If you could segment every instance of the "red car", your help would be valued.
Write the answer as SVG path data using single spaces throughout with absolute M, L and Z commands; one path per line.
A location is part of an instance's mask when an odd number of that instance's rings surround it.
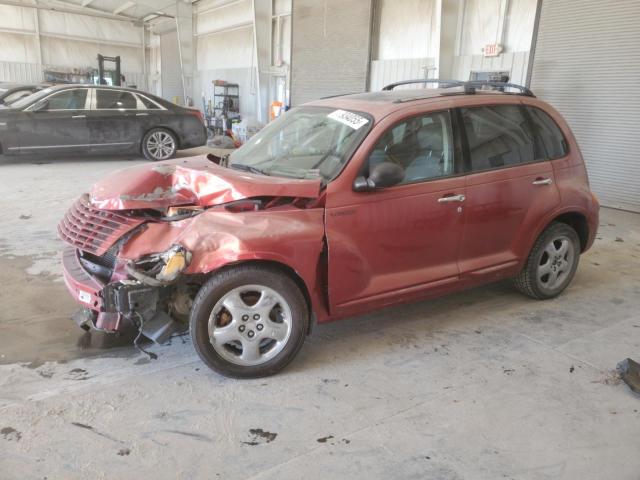
M 536 300 L 558 296 L 572 280 L 581 254 L 591 247 L 597 231 L 599 204 L 590 190 L 582 155 L 571 131 L 558 112 L 523 87 L 463 82 L 441 82 L 438 88 L 398 89 L 328 98 L 295 108 L 270 124 L 229 157 L 204 156 L 143 165 L 113 173 L 76 202 L 59 224 L 59 235 L 67 243 L 63 254 L 64 277 L 72 296 L 86 308 L 76 319 L 81 325 L 114 332 L 133 324 L 146 336 L 160 343 L 189 324 L 193 343 L 202 360 L 215 371 L 231 377 L 258 377 L 276 373 L 293 359 L 315 322 L 321 323 L 419 299 L 433 297 L 501 279 L 513 279 L 516 288 Z

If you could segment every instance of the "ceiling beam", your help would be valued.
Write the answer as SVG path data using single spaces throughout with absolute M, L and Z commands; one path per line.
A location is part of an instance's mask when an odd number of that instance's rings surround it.
M 117 15 L 126 10 L 136 5 L 136 2 L 132 1 L 128 1 L 116 8 L 113 12 L 114 15 Z
M 73 5 L 59 0 L 55 3 L 65 5 L 65 7 L 55 5 L 50 3 L 44 4 L 28 4 L 13 0 L 0 0 L 0 5 L 6 5 L 27 8 L 31 8 L 39 10 L 52 11 L 63 13 L 82 15 L 100 18 L 103 18 L 137 24 L 140 23 L 137 18 L 120 15 L 114 15 L 108 12 L 104 12 L 99 10 L 90 8 L 80 9 L 79 5 Z M 66 8 L 66 5 L 70 7 L 74 6 L 77 8 Z
M 94 1 L 92 0 L 83 0 L 81 4 L 82 7 L 86 7 L 87 6 Z

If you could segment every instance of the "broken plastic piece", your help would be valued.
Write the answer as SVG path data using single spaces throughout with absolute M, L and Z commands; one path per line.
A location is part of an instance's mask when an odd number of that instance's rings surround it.
M 640 395 L 640 364 L 629 358 L 626 359 L 617 364 L 617 372 L 619 373 L 620 377 L 629 387 L 632 391 L 639 395 Z
M 152 319 L 143 323 L 141 329 L 142 334 L 156 343 L 160 344 L 164 344 L 170 339 L 172 335 L 182 330 L 179 324 L 172 319 L 168 314 L 163 311 L 158 311 Z

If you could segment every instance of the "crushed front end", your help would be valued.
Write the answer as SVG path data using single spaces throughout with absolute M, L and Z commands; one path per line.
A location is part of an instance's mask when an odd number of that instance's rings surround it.
M 135 326 L 142 334 L 159 343 L 163 343 L 173 334 L 186 328 L 193 288 L 179 276 L 188 267 L 192 254 L 180 245 L 175 245 L 163 252 L 148 254 L 134 261 L 120 258 L 120 251 L 127 242 L 147 229 L 150 219 L 143 212 L 102 210 L 94 207 L 86 194 L 75 202 L 58 225 L 58 232 L 65 245 L 62 256 L 64 282 L 74 298 L 84 308 L 73 317 L 80 326 L 110 332 L 122 331 L 129 325 Z

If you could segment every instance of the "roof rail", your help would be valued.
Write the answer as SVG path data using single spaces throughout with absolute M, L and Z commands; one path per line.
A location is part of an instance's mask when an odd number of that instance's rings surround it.
M 441 84 L 443 88 L 449 88 L 461 86 L 464 86 L 465 82 L 461 81 L 453 80 L 425 79 L 416 79 L 414 80 L 408 80 L 396 82 L 385 86 L 381 89 L 384 91 L 389 91 L 394 89 L 395 87 L 405 85 L 421 83 L 425 84 L 428 83 L 434 83 Z
M 474 94 L 479 89 L 483 89 L 483 87 L 490 87 L 494 90 L 504 91 L 505 88 L 509 88 L 519 90 L 518 94 L 531 97 L 535 97 L 532 91 L 526 87 L 512 83 L 489 81 L 466 81 L 450 80 L 428 79 L 418 79 L 414 80 L 408 80 L 396 82 L 385 86 L 382 90 L 387 91 L 393 90 L 396 87 L 402 85 L 436 83 L 441 88 L 445 88 L 464 87 L 464 94 Z

